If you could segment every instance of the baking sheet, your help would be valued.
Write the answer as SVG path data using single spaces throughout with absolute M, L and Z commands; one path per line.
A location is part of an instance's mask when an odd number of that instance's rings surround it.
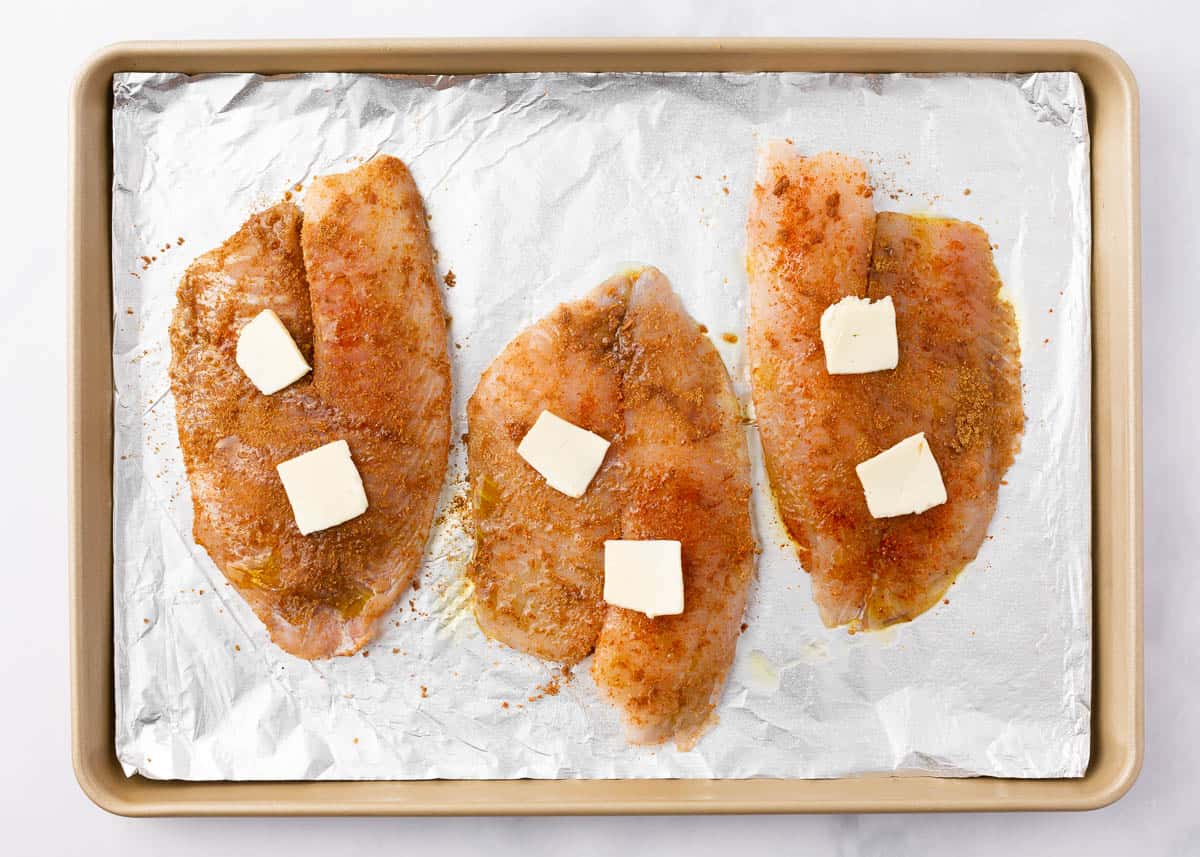
M 472 77 L 118 75 L 114 95 L 115 634 L 117 753 L 128 773 L 191 779 L 698 776 L 833 776 L 880 771 L 1025 777 L 1078 776 L 1087 768 L 1090 693 L 1089 238 L 1088 143 L 1082 86 L 1072 73 L 1004 77 L 774 74 L 518 74 Z M 406 159 L 428 201 L 441 272 L 454 271 L 456 285 L 446 291 L 454 349 L 456 437 L 464 431 L 464 404 L 481 370 L 518 329 L 631 261 L 657 264 L 670 276 L 693 315 L 709 327 L 745 400 L 743 229 L 756 145 L 787 136 L 804 152 L 833 148 L 863 157 L 871 167 L 879 209 L 929 211 L 974 220 L 988 229 L 1021 325 L 1027 423 L 1023 450 L 1007 478 L 989 540 L 942 605 L 908 626 L 856 636 L 824 629 L 766 494 L 754 428 L 747 429 L 756 475 L 756 518 L 764 553 L 717 725 L 693 752 L 626 747 L 614 712 L 598 702 L 584 668 L 566 682 L 548 666 L 483 640 L 468 612 L 462 575 L 471 544 L 455 514 L 442 514 L 413 599 L 396 610 L 366 657 L 311 663 L 282 654 L 190 536 L 190 499 L 177 445 L 168 383 L 166 330 L 178 277 L 189 260 L 233 232 L 247 215 L 318 174 L 345 169 L 381 150 Z M 443 505 L 466 490 L 461 449 L 455 447 Z

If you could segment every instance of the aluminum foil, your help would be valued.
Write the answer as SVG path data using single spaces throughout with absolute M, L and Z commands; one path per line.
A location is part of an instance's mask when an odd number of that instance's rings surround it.
M 126 770 L 154 778 L 249 779 L 676 777 L 829 777 L 882 772 L 1039 777 L 1081 776 L 1089 755 L 1091 557 L 1090 552 L 1089 142 L 1081 82 L 1069 73 L 990 76 L 771 74 L 553 74 L 445 77 L 122 74 L 115 79 L 113 192 L 116 751 Z M 438 521 L 418 580 L 362 656 L 308 663 L 282 653 L 191 536 L 191 499 L 180 456 L 168 379 L 168 325 L 179 277 L 190 261 L 234 232 L 248 215 L 321 174 L 347 169 L 381 151 L 407 161 L 427 201 L 441 274 L 455 273 L 445 295 L 452 321 L 455 438 L 465 432 L 465 403 L 483 369 L 521 328 L 631 262 L 655 263 L 669 275 L 692 315 L 707 326 L 746 403 L 744 225 L 757 145 L 781 136 L 808 153 L 830 148 L 862 157 L 872 172 L 878 208 L 962 217 L 985 227 L 1020 323 L 1027 427 L 984 547 L 941 604 L 910 624 L 857 636 L 824 628 L 769 498 L 754 426 L 746 431 L 754 462 L 756 527 L 763 551 L 717 724 L 693 752 L 627 746 L 615 711 L 599 701 L 584 663 L 569 681 L 553 667 L 484 639 L 472 619 L 464 570 L 472 547 L 455 498 L 465 494 L 464 450 L 456 443 Z

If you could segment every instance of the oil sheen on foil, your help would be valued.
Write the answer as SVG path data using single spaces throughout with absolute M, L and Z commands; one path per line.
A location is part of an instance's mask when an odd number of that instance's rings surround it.
M 116 751 L 126 770 L 154 778 L 233 779 L 740 777 L 831 777 L 878 772 L 1037 777 L 1079 777 L 1088 765 L 1091 656 L 1089 255 L 1089 146 L 1082 85 L 1069 73 L 992 76 L 768 74 L 536 74 L 449 77 L 121 74 L 115 78 L 113 222 L 115 484 L 114 540 Z M 1020 325 L 1027 429 L 983 548 L 940 604 L 912 623 L 856 635 L 822 627 L 804 574 L 774 513 L 753 421 L 745 430 L 754 463 L 756 531 L 762 550 L 738 649 L 714 727 L 692 752 L 626 745 L 616 712 L 599 701 L 584 661 L 572 675 L 483 638 L 473 620 L 464 570 L 471 555 L 463 445 L 457 440 L 420 578 L 361 656 L 308 663 L 282 653 L 191 536 L 191 500 L 178 446 L 168 375 L 168 326 L 179 278 L 189 262 L 233 233 L 249 214 L 302 189 L 315 175 L 343 171 L 382 151 L 406 160 L 426 200 L 451 324 L 454 438 L 465 433 L 465 404 L 483 369 L 521 328 L 630 263 L 651 263 L 666 271 L 693 317 L 708 328 L 747 407 L 745 220 L 758 144 L 787 137 L 804 153 L 835 149 L 864 159 L 873 178 L 877 208 L 955 216 L 984 226 Z

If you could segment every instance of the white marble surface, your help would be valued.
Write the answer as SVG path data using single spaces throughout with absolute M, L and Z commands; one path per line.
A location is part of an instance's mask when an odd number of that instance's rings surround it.
M 1200 459 L 1191 450 L 1200 409 L 1193 382 L 1194 318 L 1200 314 L 1200 293 L 1194 285 L 1194 231 L 1183 210 L 1197 187 L 1200 60 L 1194 41 L 1199 14 L 1190 4 L 1162 1 L 939 0 L 872 0 L 856 3 L 749 2 L 713 3 L 541 0 L 523 3 L 428 0 L 413 3 L 208 0 L 190 4 L 112 0 L 106 3 L 19 3 L 5 10 L 3 155 L 9 167 L 8 203 L 0 208 L 0 241 L 14 268 L 0 279 L 0 377 L 10 417 L 0 427 L 5 463 L 0 515 L 11 559 L 5 566 L 0 637 L 0 686 L 6 687 L 0 718 L 10 762 L 0 779 L 0 851 L 15 854 L 144 854 L 414 852 L 510 854 L 561 851 L 575 855 L 624 853 L 811 853 L 846 855 L 1038 853 L 1108 855 L 1200 854 L 1200 760 L 1189 716 L 1200 700 L 1193 678 L 1200 632 L 1187 612 L 1200 589 L 1186 552 L 1187 529 L 1196 527 Z M 66 656 L 64 355 L 66 102 L 72 75 L 89 52 L 108 42 L 130 38 L 318 37 L 363 35 L 637 35 L 1030 36 L 1091 38 L 1114 46 L 1132 65 L 1141 85 L 1143 113 L 1147 751 L 1143 774 L 1130 793 L 1114 807 L 1088 814 L 814 817 L 402 820 L 128 820 L 111 817 L 91 805 L 73 782 L 68 751 Z

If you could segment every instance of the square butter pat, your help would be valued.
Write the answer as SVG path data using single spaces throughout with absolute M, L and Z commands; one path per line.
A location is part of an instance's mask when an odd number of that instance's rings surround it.
M 277 470 L 292 508 L 296 523 L 301 533 L 305 535 L 334 526 L 356 517 L 366 511 L 368 504 L 360 475 L 351 457 L 350 449 L 346 441 L 339 439 L 277 465 Z
M 827 371 L 831 374 L 853 374 L 895 369 L 898 363 L 898 347 L 894 306 L 890 295 L 874 303 L 868 299 L 848 296 L 827 308 L 820 318 L 820 332 L 825 354 Z
M 681 542 L 672 540 L 610 540 L 605 542 L 605 567 L 603 597 L 607 603 L 643 613 L 651 618 L 662 615 L 675 615 L 683 612 L 684 604 L 681 558 Z
M 310 371 L 310 367 L 290 334 L 274 311 L 266 309 L 245 325 L 239 333 L 236 349 L 236 363 L 263 394 L 272 394 L 294 382 Z
M 545 478 L 549 485 L 560 492 L 575 498 L 582 497 L 601 465 L 610 443 L 602 437 L 560 418 L 548 411 L 543 411 L 517 447 L 518 454 Z
M 922 432 L 905 439 L 888 449 L 856 466 L 856 471 L 863 486 L 870 514 L 875 518 L 884 518 L 923 512 L 947 501 L 947 496 L 940 470 Z

